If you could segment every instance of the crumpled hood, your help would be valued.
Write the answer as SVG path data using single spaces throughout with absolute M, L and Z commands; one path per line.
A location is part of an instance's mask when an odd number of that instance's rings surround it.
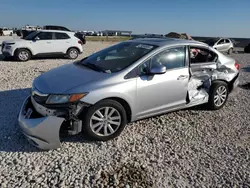
M 93 70 L 86 68 L 86 67 L 73 64 L 67 64 L 51 70 L 41 75 L 34 80 L 33 85 L 36 89 L 45 94 L 62 94 L 71 89 L 93 81 L 99 80 L 103 80 L 104 78 L 108 76 L 108 74 L 106 73 L 97 72 Z M 85 92 L 87 91 L 82 91 Z

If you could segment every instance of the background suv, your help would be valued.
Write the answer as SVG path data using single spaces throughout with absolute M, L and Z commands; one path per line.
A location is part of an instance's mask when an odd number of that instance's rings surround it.
M 76 59 L 79 54 L 83 52 L 81 40 L 74 36 L 75 33 L 71 32 L 64 31 L 50 30 L 41 30 L 39 31 L 35 31 L 23 39 L 4 41 L 2 44 L 2 52 L 4 56 L 9 57 L 14 57 L 20 61 L 25 61 L 29 60 L 32 56 L 48 56 L 63 55 L 67 55 L 68 58 L 72 59 Z

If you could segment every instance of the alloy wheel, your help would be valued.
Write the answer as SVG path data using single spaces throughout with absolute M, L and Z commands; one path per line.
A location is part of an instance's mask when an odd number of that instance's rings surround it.
M 25 51 L 21 51 L 18 55 L 19 59 L 23 61 L 25 61 L 29 59 L 29 53 Z
M 121 116 L 119 112 L 115 108 L 111 107 L 104 107 L 97 110 L 93 114 L 90 119 L 90 127 L 93 132 L 97 135 L 102 136 L 109 136 L 115 133 L 121 125 Z
M 224 86 L 220 86 L 216 91 L 215 95 L 214 96 L 214 102 L 215 106 L 220 107 L 218 106 L 222 106 L 225 102 L 227 97 L 227 88 Z
M 78 56 L 78 51 L 74 49 L 72 49 L 69 54 L 70 58 L 73 59 L 77 58 Z

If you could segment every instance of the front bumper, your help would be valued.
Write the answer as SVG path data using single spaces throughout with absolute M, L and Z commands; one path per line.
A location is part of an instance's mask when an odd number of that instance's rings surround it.
M 58 117 L 54 116 L 45 116 L 45 117 L 37 113 L 31 102 L 31 97 L 28 97 L 24 102 L 21 109 L 19 113 L 18 120 L 19 125 L 29 142 L 38 148 L 46 150 L 53 149 L 60 147 L 60 138 L 59 136 L 60 128 L 62 124 L 65 120 L 65 118 Z M 30 116 L 28 113 L 27 114 L 29 108 L 33 111 Z
M 2 43 L 2 47 L 1 50 L 2 54 L 6 57 L 10 57 L 14 55 L 14 50 L 12 48 L 8 49 L 6 49 L 6 44 L 3 45 Z

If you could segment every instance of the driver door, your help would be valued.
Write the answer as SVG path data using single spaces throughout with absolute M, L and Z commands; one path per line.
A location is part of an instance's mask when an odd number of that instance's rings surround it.
M 224 51 L 225 49 L 225 41 L 226 40 L 222 39 L 218 41 L 216 47 L 217 50 L 220 51 Z
M 51 32 L 40 32 L 36 37 L 35 36 L 36 40 L 33 40 L 32 43 L 32 49 L 34 53 L 34 55 L 42 55 L 55 52 L 54 48 L 53 47 L 53 33 Z
M 137 117 L 138 119 L 153 115 L 176 108 L 183 106 L 186 104 L 187 89 L 188 85 L 189 75 L 189 70 L 188 65 L 185 64 L 186 54 L 186 47 L 176 47 L 174 48 L 166 49 L 155 55 L 139 66 L 139 72 L 140 76 L 137 78 L 137 113 Z M 154 64 L 157 65 L 158 64 L 166 66 L 167 71 L 163 74 L 158 74 L 152 75 L 148 74 L 150 67 L 154 66 Z

